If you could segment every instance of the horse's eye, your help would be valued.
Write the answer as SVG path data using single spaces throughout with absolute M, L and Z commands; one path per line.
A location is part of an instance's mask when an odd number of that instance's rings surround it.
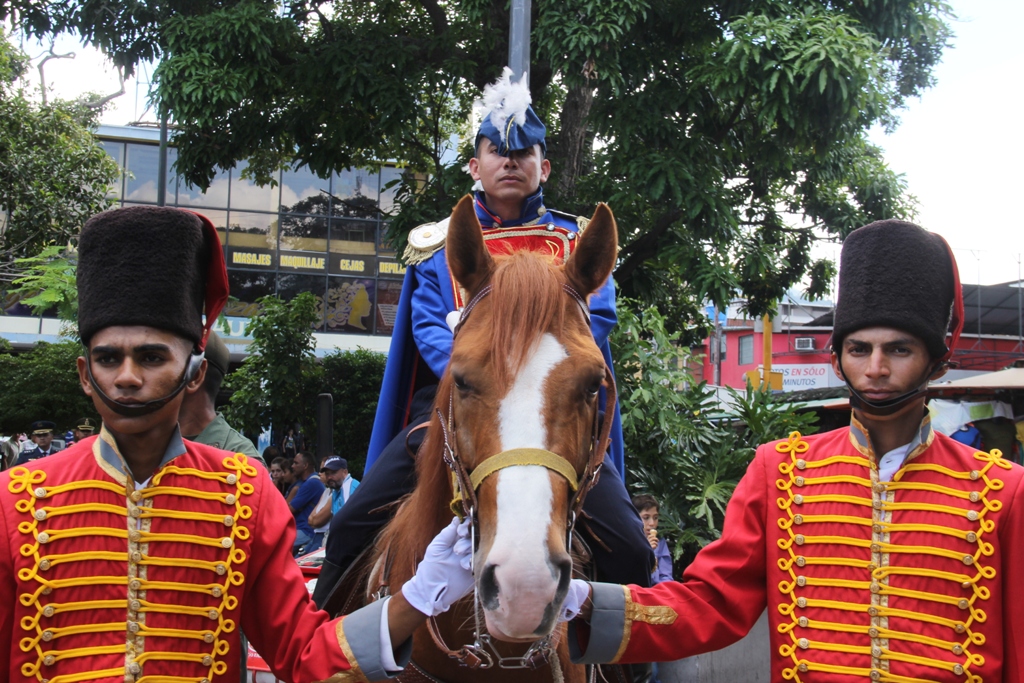
M 592 398 L 596 396 L 599 392 L 602 385 L 602 379 L 596 379 L 591 382 L 587 389 L 588 397 Z
M 460 391 L 463 392 L 469 391 L 471 387 L 469 385 L 466 381 L 464 377 L 458 374 L 452 374 L 454 386 Z

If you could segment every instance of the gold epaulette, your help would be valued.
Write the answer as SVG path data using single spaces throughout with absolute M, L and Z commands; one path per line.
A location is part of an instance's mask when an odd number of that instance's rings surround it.
M 450 216 L 440 221 L 421 225 L 410 231 L 406 248 L 403 254 L 403 259 L 407 265 L 414 265 L 424 262 L 445 245 Z
M 550 209 L 549 212 L 560 217 L 575 221 L 578 229 L 578 232 L 582 234 L 589 224 L 590 219 L 583 216 L 579 216 L 556 210 Z

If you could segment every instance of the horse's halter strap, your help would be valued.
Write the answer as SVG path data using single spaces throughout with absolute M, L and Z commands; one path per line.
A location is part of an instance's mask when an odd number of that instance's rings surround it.
M 470 473 L 470 481 L 474 490 L 478 489 L 485 479 L 503 469 L 513 466 L 535 465 L 544 467 L 563 476 L 568 481 L 570 488 L 574 491 L 578 490 L 577 474 L 572 466 L 564 458 L 547 450 L 531 448 L 520 448 L 502 452 L 487 459 Z

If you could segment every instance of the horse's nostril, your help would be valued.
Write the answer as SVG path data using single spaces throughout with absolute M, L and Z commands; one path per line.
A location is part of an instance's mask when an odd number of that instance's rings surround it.
M 497 565 L 489 564 L 484 569 L 480 577 L 478 587 L 478 594 L 485 609 L 494 611 L 499 605 L 498 595 L 499 589 L 497 580 L 495 574 Z
M 563 595 L 567 590 L 572 577 L 572 563 L 571 559 L 567 558 L 556 563 L 558 568 L 558 594 Z

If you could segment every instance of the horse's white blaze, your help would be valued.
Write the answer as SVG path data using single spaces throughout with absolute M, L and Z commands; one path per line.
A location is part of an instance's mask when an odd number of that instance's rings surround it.
M 547 545 L 548 528 L 551 521 L 553 494 L 548 469 L 538 466 L 514 466 L 497 472 L 497 518 L 496 531 L 487 562 L 496 566 L 496 575 L 500 588 L 500 612 L 506 612 L 515 601 L 517 610 L 533 612 L 552 600 L 558 583 L 549 564 Z M 499 430 L 502 450 L 547 447 L 547 430 L 544 417 L 544 385 L 552 370 L 569 355 L 552 334 L 544 334 L 516 377 L 512 387 L 499 406 Z M 536 606 L 521 603 L 537 602 Z

